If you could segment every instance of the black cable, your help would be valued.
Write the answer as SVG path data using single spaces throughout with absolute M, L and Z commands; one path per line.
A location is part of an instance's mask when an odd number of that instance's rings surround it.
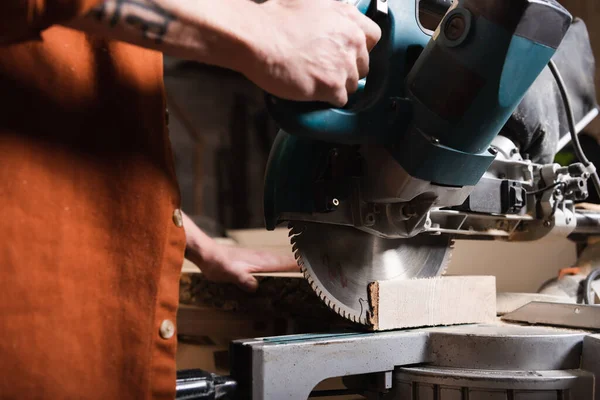
M 553 184 L 539 189 L 531 192 L 527 192 L 528 195 L 535 195 L 543 193 L 549 190 L 561 185 L 563 186 L 567 183 L 563 182 L 557 182 Z
M 588 167 L 592 164 L 585 155 L 580 143 L 576 130 L 576 125 L 574 119 L 574 115 L 569 96 L 566 90 L 566 85 L 553 59 L 549 61 L 549 67 L 557 83 L 566 111 L 569 128 L 574 150 L 577 157 L 581 163 Z M 591 178 L 598 194 L 600 194 L 600 178 L 597 172 L 595 171 L 591 173 Z
M 589 304 L 591 305 L 595 304 L 595 292 L 591 286 L 594 281 L 600 277 L 600 268 L 596 268 L 589 274 L 583 282 L 583 299 L 585 304 Z

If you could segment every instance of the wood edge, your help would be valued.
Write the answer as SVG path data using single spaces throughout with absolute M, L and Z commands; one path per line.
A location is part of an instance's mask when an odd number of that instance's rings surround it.
M 300 272 L 268 272 L 266 273 L 251 273 L 252 276 L 257 277 L 277 278 L 300 279 L 304 279 L 304 275 Z M 198 276 L 202 275 L 202 271 L 199 269 L 195 270 L 189 269 L 182 269 L 181 274 L 183 276 Z M 219 282 L 212 282 L 216 284 L 219 284 Z
M 368 318 L 367 320 L 372 330 L 379 330 L 379 311 L 378 307 L 379 303 L 379 282 L 377 281 L 369 284 L 368 289 L 369 305 L 371 309 L 371 313 L 368 313 Z

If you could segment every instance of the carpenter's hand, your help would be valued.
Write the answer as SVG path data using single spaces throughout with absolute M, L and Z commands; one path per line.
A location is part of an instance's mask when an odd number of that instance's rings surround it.
M 247 291 L 253 291 L 257 289 L 258 283 L 256 278 L 251 274 L 265 272 L 298 272 L 299 268 L 296 261 L 292 255 L 280 255 L 268 252 L 254 250 L 243 248 L 224 245 L 213 242 L 210 249 L 204 249 L 203 255 L 189 248 L 187 257 L 199 267 L 208 280 L 217 282 L 232 283 Z
M 282 98 L 299 101 L 324 101 L 340 107 L 348 102 L 348 94 L 356 91 L 359 79 L 366 76 L 369 66 L 369 52 L 380 39 L 381 31 L 378 25 L 369 18 L 361 14 L 355 6 L 332 0 L 271 0 L 261 5 L 266 17 L 255 41 L 256 62 L 248 64 L 247 77 L 268 92 Z
M 245 290 L 252 291 L 256 290 L 259 282 L 251 275 L 255 273 L 280 272 L 295 272 L 299 271 L 298 265 L 292 254 L 278 254 L 219 244 L 199 229 L 197 225 L 184 213 L 183 220 L 186 237 L 186 257 L 198 266 L 207 279 L 218 282 L 233 283 Z

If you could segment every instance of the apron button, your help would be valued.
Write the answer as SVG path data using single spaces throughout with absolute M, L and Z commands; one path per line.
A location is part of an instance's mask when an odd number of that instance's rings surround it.
M 176 209 L 173 213 L 173 221 L 177 227 L 183 227 L 183 218 L 182 213 L 180 209 Z
M 170 320 L 166 319 L 162 321 L 159 331 L 160 335 L 163 339 L 169 339 L 174 336 L 175 330 L 175 326 L 173 322 Z

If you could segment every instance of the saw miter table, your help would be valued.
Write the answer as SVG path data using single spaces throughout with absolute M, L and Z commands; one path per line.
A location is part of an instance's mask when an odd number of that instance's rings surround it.
M 519 399 L 568 400 L 599 399 L 597 380 L 600 375 L 600 335 L 593 335 L 580 331 L 541 327 L 529 327 L 496 324 L 424 329 L 412 331 L 397 331 L 365 334 L 355 333 L 332 335 L 294 336 L 243 341 L 234 343 L 232 348 L 233 376 L 237 380 L 240 399 L 276 399 L 303 400 L 313 396 L 330 396 L 334 394 L 357 393 L 369 399 L 400 400 L 506 400 Z M 346 376 L 344 382 L 348 390 L 332 392 L 310 392 L 324 378 Z
M 353 376 L 344 381 L 349 390 L 379 399 L 592 399 L 600 399 L 593 376 L 599 377 L 600 338 L 590 333 L 600 328 L 600 312 L 592 305 L 569 309 L 531 303 L 521 316 L 505 316 L 505 320 L 571 327 L 567 329 L 524 326 L 495 321 L 495 288 L 492 281 L 489 300 L 479 301 L 471 295 L 490 283 L 452 286 L 443 276 L 455 240 L 534 241 L 550 235 L 579 239 L 600 234 L 600 213 L 577 206 L 587 198 L 589 181 L 600 193 L 600 178 L 581 148 L 577 135 L 598 113 L 593 77 L 595 67 L 585 24 L 574 18 L 555 0 L 397 0 L 357 0 L 352 3 L 381 26 L 382 38 L 371 54 L 369 74 L 344 109 L 320 103 L 299 103 L 267 96 L 268 109 L 281 129 L 272 148 L 265 179 L 264 207 L 267 230 L 287 223 L 295 256 L 315 294 L 335 313 L 357 325 L 358 332 L 246 340 L 232 344 L 232 376 L 238 387 L 238 398 L 277 400 L 307 398 L 316 384 L 328 377 Z M 436 301 L 448 308 L 485 310 L 476 318 L 434 319 Z M 579 160 L 567 166 L 554 163 L 555 156 L 569 141 Z M 568 316 L 584 312 L 593 321 L 582 325 Z M 421 306 L 421 318 L 407 323 L 403 317 Z M 422 328 L 409 331 L 400 328 L 473 323 L 459 327 Z M 427 289 L 404 298 L 418 284 Z M 447 294 L 458 293 L 456 305 Z M 545 315 L 546 320 L 534 318 L 537 312 Z

